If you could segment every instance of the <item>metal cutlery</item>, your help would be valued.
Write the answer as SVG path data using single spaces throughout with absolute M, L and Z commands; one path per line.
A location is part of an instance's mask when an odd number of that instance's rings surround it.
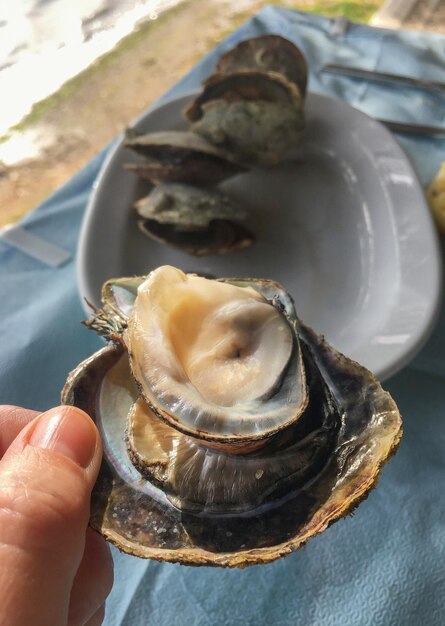
M 445 91 L 445 83 L 439 81 L 435 81 L 382 72 L 333 64 L 328 64 L 321 69 L 322 72 L 342 75 L 355 78 L 364 78 L 370 80 L 381 82 L 405 84 L 417 87 Z

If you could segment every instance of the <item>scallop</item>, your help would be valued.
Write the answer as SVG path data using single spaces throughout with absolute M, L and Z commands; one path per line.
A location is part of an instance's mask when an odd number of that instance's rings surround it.
M 89 411 L 98 425 L 104 445 L 104 463 L 93 493 L 91 525 L 123 550 L 137 556 L 197 565 L 238 566 L 269 562 L 301 547 L 306 541 L 355 508 L 376 483 L 382 466 L 396 450 L 402 434 L 401 416 L 393 400 L 369 371 L 341 354 L 299 319 L 292 298 L 280 284 L 267 279 L 210 279 L 164 265 L 145 276 L 110 280 L 103 287 L 103 309 L 96 309 L 87 324 L 111 343 L 78 366 L 69 376 L 63 392 L 63 401 Z
M 137 163 L 128 163 L 124 165 L 126 169 L 153 183 L 172 182 L 185 182 L 206 185 L 213 185 L 231 177 L 247 171 L 245 167 L 233 160 L 227 153 L 208 142 L 201 135 L 188 131 L 162 131 L 144 134 L 139 134 L 132 129 L 127 129 L 124 146 L 145 157 L 145 160 Z
M 162 243 L 166 243 L 194 255 L 222 254 L 249 247 L 254 241 L 254 237 L 245 224 L 248 214 L 230 198 L 217 189 L 206 189 L 178 183 L 163 183 L 152 190 L 149 195 L 137 202 L 135 206 L 139 217 L 138 224 L 141 231 L 148 236 Z

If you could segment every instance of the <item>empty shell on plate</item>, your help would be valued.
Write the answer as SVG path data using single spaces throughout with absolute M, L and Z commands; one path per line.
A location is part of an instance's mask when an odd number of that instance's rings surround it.
M 230 74 L 214 74 L 205 81 L 203 91 L 185 111 L 185 115 L 192 124 L 192 130 L 204 136 L 208 141 L 232 154 L 234 158 L 243 163 L 268 166 L 276 164 L 283 160 L 297 143 L 304 125 L 304 102 L 297 86 L 278 73 L 267 72 L 244 71 Z
M 213 74 L 204 81 L 202 91 L 185 111 L 186 118 L 192 123 L 192 130 L 204 136 L 208 141 L 232 154 L 236 160 L 251 165 L 271 166 L 281 162 L 297 144 L 305 123 L 304 114 L 304 101 L 307 83 L 307 66 L 304 56 L 293 43 L 279 36 L 268 35 L 246 40 L 227 52 L 220 58 Z
M 276 165 L 288 156 L 297 143 L 304 125 L 304 102 L 307 80 L 307 68 L 303 55 L 295 45 L 279 36 L 267 35 L 242 42 L 219 59 L 215 72 L 205 80 L 203 90 L 187 108 L 185 116 L 192 125 L 189 131 L 170 130 L 141 134 L 131 129 L 127 130 L 124 145 L 144 157 L 145 161 L 125 164 L 124 168 L 160 187 L 135 204 L 139 217 L 138 224 L 141 231 L 157 241 L 175 246 L 188 253 L 198 255 L 224 253 L 245 248 L 255 239 L 243 222 L 240 212 L 228 198 L 217 191 L 207 191 L 189 186 L 211 187 L 230 177 L 247 171 L 247 166 L 255 165 L 266 166 Z
M 138 201 L 135 206 L 139 217 L 138 224 L 141 231 L 155 240 L 172 245 L 193 255 L 220 254 L 245 248 L 252 244 L 254 237 L 243 224 L 247 217 L 246 213 L 226 195 L 216 190 L 199 188 L 194 186 L 176 183 L 164 183 L 154 188 L 148 196 Z
M 122 550 L 141 557 L 198 565 L 241 566 L 267 562 L 292 552 L 357 506 L 376 482 L 381 467 L 395 450 L 402 434 L 401 417 L 393 400 L 368 370 L 340 354 L 298 319 L 291 296 L 275 281 L 258 279 L 206 279 L 165 265 L 144 276 L 107 281 L 102 291 L 103 305 L 86 324 L 112 342 L 77 367 L 69 376 L 63 392 L 63 401 L 88 411 L 98 424 L 104 446 L 104 462 L 93 495 L 91 525 Z
M 288 40 L 278 35 L 264 35 L 243 41 L 227 52 L 220 58 L 215 70 L 216 73 L 228 74 L 248 70 L 279 73 L 287 78 L 287 80 L 296 84 L 302 97 L 306 95 L 307 81 L 307 66 L 305 58 L 297 46 Z
M 247 171 L 245 167 L 234 161 L 223 151 L 210 143 L 198 134 L 188 131 L 165 131 L 143 134 L 139 134 L 131 129 L 127 129 L 124 146 L 145 157 L 145 162 L 125 164 L 125 168 L 136 173 L 143 178 L 153 183 L 172 182 L 185 182 L 206 185 L 215 184 L 240 173 Z

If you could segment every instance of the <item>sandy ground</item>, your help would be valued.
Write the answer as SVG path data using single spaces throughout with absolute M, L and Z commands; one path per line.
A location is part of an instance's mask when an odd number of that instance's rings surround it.
M 27 120 L 23 126 L 26 132 L 37 132 L 46 146 L 42 148 L 38 157 L 10 166 L 0 163 L 0 227 L 15 221 L 45 198 L 71 176 L 118 133 L 189 70 L 203 54 L 265 4 L 264 0 L 190 0 L 163 14 L 154 22 L 143 25 L 139 31 L 130 36 L 86 71 L 68 83 L 41 107 L 37 120 Z M 302 9 L 315 5 L 312 0 L 282 0 L 280 4 Z M 410 27 L 424 27 L 421 23 L 410 21 Z

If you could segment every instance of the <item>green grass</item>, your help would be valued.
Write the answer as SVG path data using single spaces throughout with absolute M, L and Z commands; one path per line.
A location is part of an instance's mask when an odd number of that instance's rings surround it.
M 328 0 L 317 2 L 311 5 L 303 4 L 297 0 L 291 3 L 284 0 L 270 0 L 266 3 L 262 0 L 258 0 L 258 4 L 247 11 L 243 11 L 235 15 L 232 20 L 230 26 L 217 36 L 209 40 L 206 52 L 210 51 L 214 46 L 224 39 L 232 32 L 238 28 L 258 11 L 267 3 L 278 6 L 326 16 L 327 17 L 334 17 L 343 16 L 352 21 L 364 23 L 368 22 L 372 16 L 383 4 L 383 0 L 377 0 L 374 2 L 362 2 L 362 0 L 354 0 L 343 2 L 335 2 Z M 202 55 L 197 55 L 195 62 L 197 62 Z
M 351 21 L 365 23 L 369 21 L 372 16 L 380 7 L 383 2 L 359 2 L 348 1 L 344 2 L 320 2 L 302 9 L 305 11 L 311 13 L 321 14 L 328 17 L 344 16 Z

